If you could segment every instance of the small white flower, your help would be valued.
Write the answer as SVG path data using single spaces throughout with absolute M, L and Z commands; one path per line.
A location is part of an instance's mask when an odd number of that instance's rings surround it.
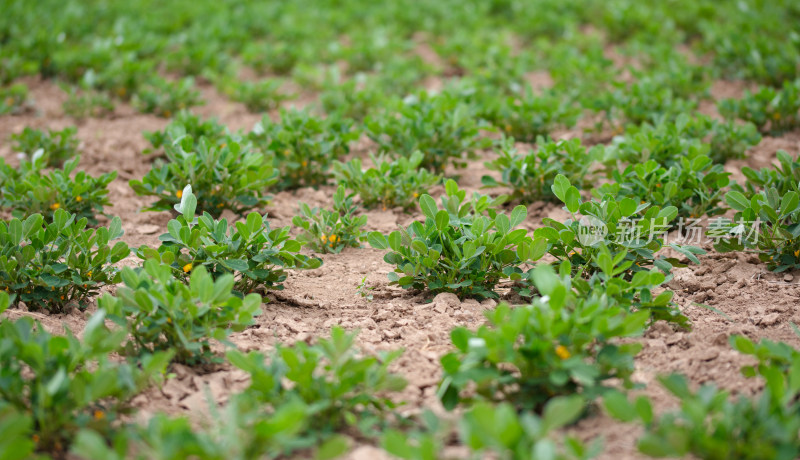
M 470 349 L 479 348 L 484 348 L 486 347 L 486 343 L 484 339 L 476 337 L 475 337 L 468 339 L 468 346 Z
M 549 302 L 550 298 L 548 295 L 545 295 L 540 298 L 540 301 L 545 304 Z

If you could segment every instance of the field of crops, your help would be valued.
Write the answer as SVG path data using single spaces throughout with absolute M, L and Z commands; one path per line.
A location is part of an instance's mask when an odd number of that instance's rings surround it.
M 800 453 L 800 230 L 800 2 L 785 0 L 640 0 L 230 1 L 0 0 L 0 460 L 36 459 L 463 459 L 639 459 L 657 457 L 716 459 L 795 459 Z

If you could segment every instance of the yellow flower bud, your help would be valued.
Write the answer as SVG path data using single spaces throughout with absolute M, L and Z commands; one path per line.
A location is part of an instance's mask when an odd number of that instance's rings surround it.
M 60 208 L 60 204 L 58 203 L 54 203 L 49 207 L 53 210 L 56 210 Z
M 78 202 L 81 202 L 82 201 L 82 197 L 80 196 L 78 196 L 74 199 Z
M 555 350 L 556 355 L 563 360 L 568 359 L 571 355 L 569 351 L 566 347 L 562 345 L 558 345 Z
M 190 272 L 194 266 L 190 263 L 187 264 L 183 266 L 183 271 L 186 273 Z
M 181 197 L 182 199 L 182 190 L 178 190 L 176 193 L 176 197 L 180 199 Z

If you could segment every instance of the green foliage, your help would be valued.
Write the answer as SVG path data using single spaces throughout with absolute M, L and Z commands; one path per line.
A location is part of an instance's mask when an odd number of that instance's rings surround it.
M 690 454 L 699 458 L 718 460 L 735 458 L 740 459 L 758 459 L 769 458 L 790 460 L 800 455 L 800 441 L 797 434 L 800 427 L 800 408 L 796 403 L 786 404 L 776 403 L 768 390 L 755 401 L 742 396 L 732 401 L 728 392 L 718 390 L 712 385 L 705 385 L 695 392 L 690 391 L 686 378 L 679 375 L 658 378 L 662 385 L 674 396 L 680 400 L 680 409 L 657 417 L 653 415 L 652 402 L 642 395 L 632 402 L 619 393 L 609 394 L 604 401 L 606 409 L 615 418 L 625 421 L 641 420 L 645 426 L 646 433 L 637 441 L 640 452 L 653 457 L 683 457 Z
M 622 172 L 615 171 L 612 177 L 613 182 L 602 185 L 593 192 L 600 197 L 610 194 L 618 198 L 627 197 L 643 202 L 648 202 L 661 207 L 675 207 L 678 211 L 677 216 L 684 218 L 696 218 L 721 214 L 727 211 L 725 207 L 720 206 L 723 195 L 723 189 L 730 184 L 729 173 L 724 172 L 722 164 L 714 164 L 708 156 L 700 155 L 695 157 L 682 156 L 676 163 L 669 167 L 664 167 L 654 160 L 630 165 Z
M 147 132 L 144 133 L 145 138 L 149 141 L 154 149 L 158 149 L 167 145 L 171 145 L 185 136 L 191 137 L 194 139 L 206 138 L 211 143 L 220 145 L 226 142 L 226 128 L 222 125 L 218 123 L 216 119 L 203 120 L 198 116 L 186 110 L 179 111 L 163 131 Z M 148 149 L 143 153 L 149 153 L 153 150 Z
M 726 201 L 736 212 L 733 220 L 721 219 L 712 223 L 708 230 L 708 235 L 715 240 L 714 248 L 721 252 L 751 250 L 758 254 L 759 259 L 767 264 L 767 269 L 778 272 L 800 268 L 800 194 L 793 190 L 781 195 L 775 187 L 769 187 L 748 199 L 743 193 L 735 190 L 728 192 L 725 197 Z
M 419 204 L 425 218 L 425 222 L 415 221 L 410 226 L 391 233 L 388 237 L 378 232 L 371 232 L 368 236 L 369 245 L 377 249 L 391 249 L 383 258 L 386 262 L 397 267 L 389 276 L 390 282 L 404 288 L 427 289 L 433 293 L 452 292 L 462 298 L 467 297 L 487 298 L 496 297 L 495 286 L 503 279 L 518 279 L 522 271 L 517 267 L 527 260 L 531 250 L 531 240 L 524 229 L 515 229 L 527 216 L 526 208 L 522 206 L 515 207 L 510 216 L 499 214 L 492 207 L 497 205 L 486 196 L 475 195 L 472 200 L 465 201 L 466 192 L 459 189 L 455 182 L 451 180 L 446 185 L 447 195 L 442 197 L 442 210 L 437 206 L 433 198 L 427 194 L 420 197 Z
M 7 184 L 13 184 L 20 176 L 20 171 L 16 168 L 9 165 L 0 157 L 0 191 Z
M 623 82 L 612 82 L 613 90 L 599 95 L 592 104 L 592 109 L 604 113 L 607 120 L 611 121 L 621 119 L 633 124 L 656 123 L 666 120 L 673 120 L 679 115 L 694 110 L 697 106 L 696 101 L 687 99 L 679 94 L 661 79 L 647 75 L 631 84 L 627 84 Z
M 274 155 L 274 165 L 281 173 L 276 186 L 279 190 L 295 189 L 306 186 L 315 187 L 327 184 L 332 163 L 349 151 L 349 143 L 358 139 L 360 133 L 352 128 L 352 121 L 334 116 L 318 118 L 306 112 L 294 110 L 281 110 L 281 123 L 272 122 L 266 115 L 248 136 L 255 146 Z
M 105 92 L 89 90 L 90 91 L 80 91 L 75 88 L 64 89 L 69 97 L 63 102 L 62 107 L 64 114 L 77 120 L 83 120 L 87 118 L 97 118 L 113 114 L 115 107 L 114 100 Z
M 33 422 L 30 415 L 16 409 L 10 405 L 4 402 L 0 402 L 0 458 L 7 460 L 39 459 L 40 457 L 34 455 L 34 449 L 36 445 L 33 439 Z
M 787 81 L 783 83 L 783 88 L 779 90 L 771 87 L 761 87 L 754 94 L 747 91 L 741 100 L 727 99 L 720 102 L 719 107 L 720 113 L 727 118 L 731 119 L 735 118 L 754 123 L 762 133 L 768 133 L 772 135 L 778 135 L 784 132 L 800 127 L 800 79 L 793 82 Z
M 774 18 L 774 12 L 761 15 L 753 15 L 751 7 L 743 5 L 736 16 L 744 12 L 744 16 L 723 24 L 715 24 L 708 33 L 709 40 L 703 47 L 712 53 L 714 64 L 724 78 L 742 78 L 779 88 L 785 82 L 800 77 L 796 63 L 800 58 L 799 37 L 793 33 L 787 33 L 780 27 L 774 27 L 782 20 L 792 20 L 794 16 L 779 12 L 782 17 Z
M 665 166 L 670 166 L 679 163 L 679 159 L 683 157 L 714 156 L 719 154 L 711 151 L 711 146 L 702 141 L 710 131 L 705 122 L 700 118 L 692 119 L 683 114 L 676 117 L 674 121 L 663 121 L 654 125 L 646 124 L 639 126 L 630 125 L 625 135 L 614 139 L 612 145 L 607 148 L 605 162 L 607 166 L 619 162 L 628 164 L 643 163 L 652 159 Z M 737 151 L 737 156 L 744 151 Z
M 246 395 L 234 395 L 216 419 L 210 420 L 212 426 L 203 431 L 195 429 L 187 417 L 171 418 L 161 414 L 152 417 L 146 426 L 131 426 L 116 434 L 111 445 L 93 430 L 80 430 L 73 444 L 72 453 L 86 459 L 97 458 L 112 460 L 167 460 L 177 458 L 195 458 L 205 460 L 246 460 L 256 458 L 275 458 L 303 448 L 301 453 L 308 454 L 315 441 L 297 436 L 308 422 L 307 407 L 297 401 L 283 405 L 270 413 L 265 413 L 256 401 Z M 315 453 L 319 459 L 336 458 L 349 448 L 343 436 L 333 436 L 320 444 Z
M 606 381 L 619 378 L 626 387 L 632 387 L 630 377 L 634 369 L 633 358 L 642 347 L 638 343 L 618 344 L 615 338 L 642 335 L 649 312 L 629 313 L 624 307 L 616 305 L 599 291 L 587 296 L 579 296 L 571 289 L 569 277 L 558 277 L 548 265 L 540 265 L 534 270 L 533 281 L 542 297 L 535 299 L 532 305 L 512 309 L 505 303 L 486 313 L 488 324 L 473 332 L 459 327 L 450 334 L 456 351 L 442 357 L 444 375 L 438 393 L 446 408 L 452 409 L 459 403 L 475 399 L 511 401 L 515 407 L 539 411 L 552 396 L 580 394 L 589 400 L 597 397 L 608 389 Z M 474 388 L 474 396 L 466 392 L 467 388 Z
M 389 366 L 403 351 L 382 352 L 375 356 L 360 356 L 353 347 L 354 334 L 348 334 L 343 329 L 333 327 L 330 339 L 321 339 L 313 346 L 300 341 L 289 347 L 279 346 L 269 358 L 258 352 L 242 353 L 235 350 L 227 352 L 231 363 L 251 375 L 251 383 L 244 393 L 261 407 L 261 411 L 276 410 L 292 404 L 302 404 L 305 408 L 308 419 L 302 435 L 312 438 L 324 438 L 351 427 L 366 435 L 375 436 L 387 422 L 386 415 L 397 406 L 385 394 L 400 391 L 407 385 L 403 378 L 388 371 Z
M 317 208 L 311 208 L 305 203 L 299 202 L 300 214 L 294 217 L 292 221 L 293 225 L 303 229 L 298 241 L 308 245 L 315 251 L 325 253 L 338 253 L 348 247 L 360 247 L 360 243 L 366 239 L 362 232 L 362 227 L 367 224 L 367 215 L 355 216 L 358 207 L 353 203 L 352 196 L 345 196 L 345 187 L 340 184 L 333 196 L 334 202 L 332 210 Z
M 581 112 L 580 108 L 575 105 L 571 97 L 551 91 L 535 95 L 530 86 L 526 86 L 524 90 L 514 95 L 505 97 L 497 94 L 489 94 L 482 96 L 480 112 L 482 116 L 505 134 L 523 142 L 540 142 L 537 138 L 550 135 L 556 128 L 573 128 Z
M 443 455 L 444 433 L 447 427 L 432 411 L 426 410 L 421 415 L 421 425 L 419 429 L 410 430 L 405 432 L 395 429 L 386 430 L 382 435 L 380 441 L 381 448 L 390 455 L 405 460 L 432 460 L 440 458 L 447 458 Z
M 200 94 L 194 87 L 194 80 L 191 76 L 178 81 L 170 81 L 156 76 L 138 89 L 133 98 L 133 105 L 142 113 L 152 113 L 165 118 L 170 118 L 173 114 L 190 107 L 203 104 Z
M 39 149 L 43 150 L 43 155 L 46 165 L 52 167 L 60 167 L 67 161 L 77 155 L 77 150 L 79 142 L 75 136 L 77 132 L 76 127 L 68 127 L 59 131 L 51 130 L 43 131 L 26 127 L 21 133 L 12 135 L 11 138 L 15 143 L 13 149 L 26 155 L 30 160 Z
M 130 333 L 130 339 L 126 345 L 126 352 L 138 355 L 173 349 L 175 362 L 194 363 L 213 360 L 209 340 L 224 341 L 231 332 L 240 332 L 253 323 L 253 317 L 261 314 L 261 295 L 250 294 L 243 298 L 233 295 L 234 278 L 232 274 L 219 275 L 215 281 L 202 265 L 192 269 L 188 285 L 173 276 L 172 269 L 152 259 L 145 261 L 143 270 L 137 271 L 127 267 L 123 268 L 121 275 L 124 286 L 118 288 L 114 297 L 108 294 L 99 299 L 98 306 Z
M 685 329 L 691 328 L 688 320 L 672 300 L 674 293 L 662 286 L 668 279 L 667 275 L 656 268 L 638 271 L 632 277 L 628 277 L 624 269 L 626 264 L 619 255 L 613 261 L 607 248 L 601 247 L 598 256 L 602 269 L 587 277 L 581 269 L 571 278 L 570 284 L 574 294 L 580 297 L 590 297 L 596 293 L 601 293 L 606 296 L 611 304 L 626 308 L 630 312 L 646 310 L 650 315 L 648 325 L 663 319 Z M 514 287 L 515 291 L 524 298 L 531 299 L 542 296 L 534 282 L 536 271 L 536 266 L 523 274 Z M 564 260 L 557 268 L 561 276 L 568 276 L 573 270 L 570 260 Z
M 109 354 L 115 352 L 128 333 L 124 330 L 110 330 L 104 325 L 105 313 L 99 312 L 90 318 L 83 332 L 83 340 L 78 340 L 68 329 L 65 336 L 53 336 L 41 325 L 26 317 L 16 321 L 4 320 L 0 323 L 0 403 L 18 413 L 31 417 L 33 436 L 37 451 L 50 452 L 63 456 L 79 428 L 91 428 L 105 437 L 109 436 L 119 415 L 124 412 L 126 403 L 151 381 L 160 379 L 171 356 L 169 352 L 144 357 L 140 366 L 110 360 Z
M 673 122 L 662 121 L 653 125 L 647 123 L 640 126 L 628 125 L 626 129 L 626 137 L 635 136 L 643 134 L 646 140 L 639 143 L 646 148 L 653 147 L 666 150 L 659 161 L 670 161 L 681 157 L 667 158 L 666 152 L 685 152 L 694 146 L 695 151 L 697 143 L 709 144 L 711 150 L 702 152 L 707 155 L 716 163 L 724 163 L 730 159 L 741 159 L 745 157 L 746 150 L 758 144 L 761 140 L 761 136 L 753 123 L 743 123 L 730 120 L 724 122 L 716 120 L 706 115 L 696 113 L 691 116 L 684 114 L 678 115 Z
M 228 95 L 232 100 L 243 103 L 250 112 L 259 113 L 278 108 L 282 102 L 291 99 L 293 95 L 285 93 L 281 88 L 283 85 L 280 80 L 272 79 L 252 82 L 248 81 L 242 81 L 237 78 L 226 79 L 218 83 L 222 88 L 222 92 Z
M 465 414 L 460 424 L 461 437 L 471 450 L 484 453 L 492 453 L 501 458 L 519 460 L 534 458 L 545 460 L 589 459 L 595 457 L 601 451 L 601 446 L 598 442 L 588 447 L 575 438 L 567 437 L 560 446 L 552 438 L 554 432 L 575 421 L 583 411 L 585 402 L 582 397 L 574 395 L 565 397 L 554 397 L 545 405 L 541 418 L 527 412 L 521 414 L 510 404 L 491 405 L 486 403 L 478 403 Z
M 778 162 L 778 164 L 771 168 L 764 168 L 757 170 L 747 167 L 742 167 L 742 172 L 746 179 L 744 186 L 736 184 L 731 188 L 744 194 L 747 199 L 751 199 L 762 190 L 774 188 L 779 195 L 784 195 L 790 191 L 794 191 L 800 193 L 800 163 L 796 158 L 794 159 L 783 150 L 778 150 L 776 154 Z
M 0 115 L 13 114 L 17 114 L 23 112 L 28 98 L 28 87 L 23 84 L 19 83 L 6 87 L 0 86 Z
M 746 336 L 731 336 L 729 340 L 732 347 L 740 353 L 754 357 L 757 361 L 757 365 L 748 365 L 741 368 L 742 375 L 749 378 L 758 376 L 764 379 L 769 396 L 773 398 L 773 402 L 781 404 L 794 403 L 800 388 L 800 352 L 784 342 L 775 342 L 763 338 L 759 343 L 755 343 Z M 798 334 L 800 330 L 792 323 L 795 334 Z
M 574 273 L 588 277 L 600 271 L 629 280 L 636 272 L 649 270 L 654 266 L 666 274 L 670 273 L 672 266 L 681 266 L 676 259 L 654 256 L 664 245 L 664 235 L 679 212 L 673 205 L 662 208 L 645 203 L 640 203 L 629 197 L 618 199 L 608 193 L 600 199 L 584 202 L 576 188 L 562 175 L 557 175 L 552 188 L 553 193 L 564 203 L 572 218 L 562 223 L 549 218 L 543 219 L 545 226 L 534 231 L 533 260 L 538 260 L 547 252 L 559 261 L 569 261 Z M 683 247 L 676 244 L 668 245 L 699 265 L 696 255 L 704 252 L 700 249 L 690 246 Z
M 420 166 L 424 158 L 423 153 L 416 151 L 409 157 L 400 157 L 390 162 L 385 156 L 376 157 L 371 154 L 372 167 L 363 170 L 361 158 L 355 158 L 347 163 L 337 162 L 334 166 L 334 176 L 338 183 L 357 193 L 363 206 L 367 208 L 382 206 L 384 210 L 396 207 L 407 209 L 415 205 L 419 196 L 441 181 L 441 176 L 433 174 Z
M 618 393 L 608 394 L 604 402 L 607 412 L 617 419 L 628 422 L 640 420 L 645 425 L 646 433 L 638 442 L 639 451 L 654 457 L 681 457 L 690 453 L 699 458 L 720 459 L 736 458 L 747 459 L 773 458 L 790 460 L 800 455 L 800 406 L 797 401 L 800 384 L 800 352 L 785 343 L 762 340 L 757 344 L 745 336 L 731 336 L 730 345 L 742 354 L 752 356 L 758 362 L 754 365 L 746 365 L 740 369 L 745 377 L 760 377 L 765 381 L 764 392 L 756 399 L 741 397 L 733 401 L 727 392 L 717 390 L 713 385 L 705 385 L 695 392 L 690 391 L 686 378 L 677 374 L 659 378 L 663 386 L 681 402 L 681 410 L 654 417 L 651 401 L 642 395 L 632 403 L 624 396 Z M 800 332 L 793 324 L 796 334 Z
M 256 289 L 283 289 L 282 283 L 287 277 L 286 269 L 312 269 L 321 266 L 322 260 L 299 254 L 302 243 L 290 238 L 290 227 L 271 229 L 267 218 L 255 212 L 248 214 L 245 221 L 231 224 L 225 219 L 215 220 L 207 212 L 195 219 L 197 199 L 192 192 L 191 186 L 187 186 L 183 191 L 183 197 L 175 209 L 180 215 L 176 219 L 170 220 L 167 226 L 168 232 L 158 237 L 162 243 L 158 250 L 143 245 L 136 252 L 141 259 L 156 259 L 171 267 L 174 276 L 186 283 L 190 283 L 190 273 L 202 265 L 214 279 L 233 274 L 235 281 L 232 288 L 240 294 L 249 293 Z
M 117 176 L 117 172 L 113 171 L 94 178 L 83 171 L 78 171 L 73 174 L 80 160 L 80 155 L 65 162 L 62 169 L 45 172 L 45 159 L 39 150 L 29 162 L 23 160 L 18 170 L 8 169 L 0 170 L 0 189 L 3 193 L 0 197 L 0 206 L 10 209 L 13 216 L 22 219 L 36 213 L 42 214 L 46 220 L 52 220 L 55 210 L 62 209 L 74 215 L 79 219 L 86 218 L 90 226 L 98 225 L 97 214 L 104 215 L 104 207 L 112 205 L 107 196 L 109 192 L 107 187 Z
M 392 109 L 369 117 L 365 121 L 366 134 L 379 145 L 380 152 L 400 156 L 410 156 L 417 151 L 421 151 L 424 157 L 421 166 L 435 173 L 441 173 L 449 166 L 460 168 L 467 167 L 462 155 L 474 156 L 477 150 L 491 146 L 492 140 L 480 137 L 480 131 L 490 127 L 477 120 L 474 108 L 460 101 L 458 97 L 449 93 L 432 95 L 424 91 L 393 104 Z
M 285 39 L 276 39 L 269 42 L 258 42 L 248 41 L 245 45 L 242 51 L 242 56 L 244 63 L 251 66 L 258 72 L 262 74 L 270 72 L 280 75 L 286 75 L 290 74 L 295 66 L 302 61 L 307 61 L 312 57 L 314 52 L 305 41 L 298 43 L 297 42 L 291 43 Z M 310 37 L 304 36 L 308 40 Z
M 698 127 L 695 134 L 699 137 L 704 136 L 710 136 L 710 144 L 711 148 L 710 155 L 712 159 L 715 163 L 724 163 L 730 159 L 740 159 L 745 158 L 745 151 L 751 147 L 758 145 L 761 140 L 761 136 L 753 123 L 748 122 L 743 124 L 730 120 L 724 123 L 708 118 L 704 118 L 707 120 L 706 129 L 702 129 L 703 126 L 702 117 L 695 118 Z
M 157 197 L 157 201 L 146 210 L 153 211 L 168 211 L 181 200 L 184 187 L 189 183 L 197 195 L 197 202 L 200 206 L 199 210 L 218 218 L 226 208 L 240 215 L 251 209 L 268 203 L 269 197 L 263 193 L 266 188 L 278 182 L 278 175 L 269 156 L 253 150 L 249 144 L 241 144 L 231 136 L 223 137 L 221 142 L 201 137 L 196 142 L 191 136 L 185 136 L 178 141 L 164 145 L 166 162 L 159 158 L 142 180 L 131 180 L 130 185 L 137 195 Z
M 329 114 L 335 114 L 361 122 L 373 110 L 383 104 L 386 98 L 385 93 L 393 88 L 384 88 L 373 79 L 367 79 L 365 75 L 359 74 L 356 78 L 334 83 L 326 82 L 320 96 L 320 103 L 324 111 Z
M 41 215 L 33 214 L 23 221 L 15 218 L 10 221 L 0 223 L 0 289 L 16 295 L 16 302 L 24 302 L 30 310 L 44 309 L 53 313 L 61 312 L 69 304 L 74 302 L 81 308 L 86 308 L 88 299 L 98 294 L 98 290 L 105 285 L 115 284 L 119 278 L 117 269 L 113 265 L 129 255 L 129 247 L 123 242 L 118 242 L 110 247 L 109 243 L 123 236 L 120 219 L 115 217 L 108 228 L 86 229 L 87 219 L 79 219 L 60 208 L 54 214 L 52 222 L 45 222 Z
M 209 400 L 209 409 L 213 417 L 203 431 L 194 429 L 187 418 L 170 418 L 160 414 L 150 419 L 146 426 L 130 426 L 116 433 L 110 446 L 95 430 L 87 429 L 77 433 L 72 452 L 84 458 L 135 459 L 167 459 L 188 457 L 212 460 L 266 458 L 282 458 L 295 451 L 307 452 L 315 447 L 316 459 L 336 458 L 348 449 L 347 439 L 334 433 L 356 426 L 372 437 L 373 425 L 381 425 L 379 417 L 395 407 L 388 399 L 375 394 L 401 390 L 406 384 L 401 378 L 388 372 L 387 367 L 400 353 L 385 353 L 375 357 L 358 357 L 352 346 L 353 337 L 335 327 L 330 340 L 320 340 L 317 345 L 308 346 L 304 343 L 276 350 L 268 358 L 259 353 L 229 352 L 230 361 L 252 376 L 250 387 L 240 393 L 234 393 L 221 411 Z
M 374 297 L 371 292 L 377 288 L 374 286 L 369 286 L 366 280 L 367 276 L 365 275 L 361 280 L 358 285 L 356 291 L 358 295 L 365 299 L 369 302 L 372 302 Z
M 559 141 L 546 141 L 540 137 L 536 142 L 540 148 L 536 152 L 517 153 L 513 138 L 504 138 L 498 158 L 485 163 L 487 168 L 501 173 L 500 182 L 490 176 L 482 176 L 482 183 L 487 187 L 506 187 L 512 190 L 510 199 L 527 203 L 539 200 L 557 200 L 551 190 L 556 174 L 563 174 L 572 182 L 582 186 L 592 183 L 591 168 L 594 162 L 602 157 L 603 146 L 596 146 L 588 150 L 582 146 L 579 138 Z
M 556 431 L 573 422 L 584 411 L 585 401 L 579 395 L 564 397 L 555 397 L 545 407 L 542 418 L 528 411 L 520 412 L 507 402 L 495 405 L 479 401 L 459 418 L 458 443 L 468 447 L 474 458 L 478 455 L 507 459 L 529 459 L 548 460 L 587 459 L 595 457 L 601 451 L 602 445 L 598 440 L 587 446 L 574 437 L 567 436 L 562 442 Z M 432 460 L 440 458 L 450 458 L 443 448 L 444 443 L 450 440 L 454 435 L 447 430 L 448 426 L 431 413 L 427 412 L 423 414 L 424 425 L 421 430 L 406 432 L 391 430 L 384 433 L 381 439 L 381 447 L 392 456 L 406 460 Z

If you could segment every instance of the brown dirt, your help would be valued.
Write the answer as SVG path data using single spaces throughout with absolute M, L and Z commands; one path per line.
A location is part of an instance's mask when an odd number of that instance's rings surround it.
M 337 255 L 321 255 L 324 264 L 319 270 L 291 273 L 284 291 L 270 295 L 255 326 L 232 336 L 231 341 L 243 350 L 269 350 L 277 343 L 289 343 L 327 334 L 333 324 L 360 331 L 357 344 L 367 353 L 378 350 L 404 348 L 406 352 L 393 368 L 407 378 L 410 384 L 399 399 L 406 401 L 403 411 L 411 414 L 427 407 L 443 415 L 444 411 L 434 395 L 440 374 L 439 358 L 451 349 L 448 331 L 459 324 L 473 329 L 483 323 L 483 310 L 495 306 L 495 301 L 460 300 L 444 294 L 435 299 L 389 286 L 386 276 L 391 267 L 382 261 L 383 252 L 371 249 L 351 249 Z M 728 337 L 737 334 L 783 341 L 800 348 L 800 341 L 790 328 L 790 322 L 800 322 L 800 277 L 796 272 L 791 283 L 766 272 L 765 267 L 748 254 L 717 254 L 712 252 L 702 258 L 702 265 L 678 269 L 669 285 L 675 292 L 675 300 L 694 324 L 691 332 L 676 331 L 666 324 L 655 324 L 640 341 L 645 345 L 637 360 L 636 381 L 647 385 L 643 392 L 652 397 L 661 411 L 676 404 L 655 382 L 655 376 L 672 372 L 685 373 L 694 384 L 712 382 L 737 394 L 751 395 L 759 391 L 760 381 L 741 377 L 739 368 L 750 361 L 729 348 Z M 126 181 L 144 176 L 151 160 L 140 152 L 149 145 L 140 133 L 164 128 L 168 120 L 141 114 L 122 104 L 109 119 L 89 119 L 78 126 L 82 154 L 82 168 L 95 175 L 116 169 L 120 177 L 110 185 L 111 214 L 121 216 L 128 245 L 155 244 L 170 217 L 167 213 L 140 213 L 149 200 L 135 196 Z M 174 377 L 160 389 L 151 389 L 134 400 L 140 411 L 137 418 L 143 420 L 157 411 L 192 415 L 199 422 L 207 417 L 206 386 L 217 403 L 223 403 L 229 394 L 246 386 L 246 374 L 225 365 L 203 370 L 177 366 Z M 60 128 L 74 123 L 61 112 L 62 93 L 53 83 L 29 81 L 38 112 L 22 116 L 4 117 L 0 123 L 0 156 L 14 161 L 8 136 L 28 126 Z M 633 447 L 640 429 L 597 415 L 582 421 L 569 430 L 585 440 L 600 435 L 606 439 L 602 459 L 641 458 Z M 333 187 L 279 193 L 267 209 L 275 225 L 289 225 L 300 200 L 316 206 L 330 203 Z M 241 104 L 233 104 L 206 87 L 202 88 L 207 103 L 196 112 L 215 117 L 233 129 L 250 129 L 262 116 L 248 113 Z M 794 132 L 780 138 L 767 138 L 743 160 L 730 163 L 727 169 L 736 174 L 742 166 L 764 167 L 774 160 L 777 148 L 796 155 L 800 152 L 800 133 Z M 388 232 L 421 216 L 392 210 L 367 212 L 369 229 Z M 15 311 L 11 315 L 31 314 L 57 333 L 62 323 L 77 331 L 81 330 L 90 311 L 50 317 Z M 534 203 L 523 226 L 530 229 L 540 226 L 541 218 L 563 212 L 556 206 Z M 460 184 L 473 191 L 480 187 L 480 176 L 487 173 L 480 160 L 461 173 Z M 741 84 L 715 83 L 713 94 L 727 96 L 741 92 Z M 357 446 L 350 458 L 380 458 L 373 447 Z M 355 290 L 365 276 L 375 298 L 371 301 L 359 296 Z M 725 317 L 697 304 L 703 304 L 725 313 Z M 129 257 L 123 264 L 136 265 L 136 257 Z M 370 145 L 364 142 L 356 151 L 363 153 Z

